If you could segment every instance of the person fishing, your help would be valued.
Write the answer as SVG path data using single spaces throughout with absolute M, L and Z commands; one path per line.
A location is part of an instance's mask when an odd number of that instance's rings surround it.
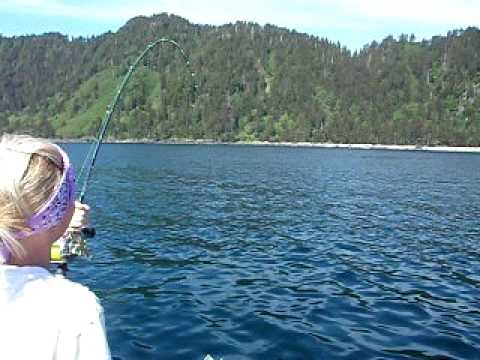
M 73 359 L 77 360 L 95 359 L 102 360 L 111 358 L 104 324 L 103 309 L 94 293 L 82 285 L 61 277 L 54 276 L 48 271 L 51 245 L 67 231 L 77 231 L 87 225 L 89 207 L 75 200 L 75 174 L 67 154 L 58 146 L 47 141 L 26 136 L 12 135 L 3 135 L 0 141 L 0 359 Z

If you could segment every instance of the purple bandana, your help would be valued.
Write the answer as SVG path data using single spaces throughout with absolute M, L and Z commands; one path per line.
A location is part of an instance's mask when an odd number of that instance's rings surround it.
M 10 260 L 11 254 L 10 250 L 2 243 L 0 243 L 0 259 L 3 263 L 7 263 Z
M 59 147 L 55 145 L 62 156 L 63 166 L 63 175 L 59 186 L 55 190 L 47 203 L 36 213 L 31 216 L 27 221 L 28 226 L 33 230 L 27 234 L 29 235 L 46 230 L 56 225 L 62 221 L 69 208 L 73 205 L 75 197 L 75 177 L 74 170 L 70 163 L 69 159 L 65 152 Z
M 68 156 L 59 146 L 55 145 L 62 157 L 63 167 L 62 177 L 60 183 L 55 189 L 48 201 L 42 208 L 31 216 L 26 222 L 31 230 L 18 232 L 14 235 L 18 238 L 23 238 L 49 229 L 60 223 L 69 209 L 73 205 L 75 198 L 75 177 L 74 170 L 70 163 Z M 7 262 L 10 257 L 12 251 L 4 244 L 0 242 L 0 258 Z

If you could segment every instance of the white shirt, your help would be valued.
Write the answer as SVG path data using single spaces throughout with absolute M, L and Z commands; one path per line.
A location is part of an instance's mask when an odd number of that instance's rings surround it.
M 33 359 L 42 360 L 46 359 L 50 360 L 101 360 L 110 359 L 110 354 L 106 337 L 103 314 L 103 310 L 95 295 L 85 287 L 66 279 L 53 276 L 45 269 L 38 267 L 23 267 L 0 265 L 0 359 L 29 360 Z

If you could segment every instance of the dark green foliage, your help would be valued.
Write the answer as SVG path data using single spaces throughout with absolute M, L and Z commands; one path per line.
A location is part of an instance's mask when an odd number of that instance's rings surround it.
M 378 43 L 374 42 L 355 53 L 329 41 L 273 26 L 240 22 L 219 27 L 194 25 L 179 17 L 162 14 L 151 18 L 141 17 L 132 19 L 116 33 L 108 33 L 98 37 L 70 39 L 59 34 L 10 38 L 0 37 L 0 130 L 12 132 L 26 132 L 42 136 L 75 137 L 93 136 L 117 87 L 128 67 L 149 42 L 161 37 L 167 37 L 179 42 L 190 56 L 197 78 L 198 91 L 193 91 L 190 76 L 179 54 L 172 48 L 163 46 L 153 51 L 133 77 L 112 122 L 110 136 L 117 138 L 204 138 L 222 140 L 316 141 L 321 142 L 472 145 L 480 145 L 480 31 L 476 28 L 454 31 L 444 37 L 438 36 L 428 41 L 416 42 L 414 36 L 402 34 L 397 40 L 391 36 Z

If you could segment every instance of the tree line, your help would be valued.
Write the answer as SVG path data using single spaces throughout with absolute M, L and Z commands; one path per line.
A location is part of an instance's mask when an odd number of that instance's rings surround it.
M 2 132 L 25 132 L 40 136 L 72 138 L 88 137 L 94 134 L 119 83 L 133 61 L 148 43 L 164 36 L 179 42 L 188 54 L 196 76 L 194 82 L 181 57 L 174 49 L 162 46 L 149 55 L 131 81 L 116 113 L 109 133 L 112 138 L 143 138 L 156 139 L 187 138 L 232 141 L 297 141 L 480 146 L 480 30 L 473 27 L 420 41 L 413 35 L 389 36 L 379 43 L 375 41 L 354 52 L 338 43 L 271 25 L 240 22 L 221 26 L 197 25 L 175 15 L 159 15 L 133 18 L 116 32 L 88 38 L 72 38 L 56 33 L 31 36 L 0 37 L 0 128 Z

